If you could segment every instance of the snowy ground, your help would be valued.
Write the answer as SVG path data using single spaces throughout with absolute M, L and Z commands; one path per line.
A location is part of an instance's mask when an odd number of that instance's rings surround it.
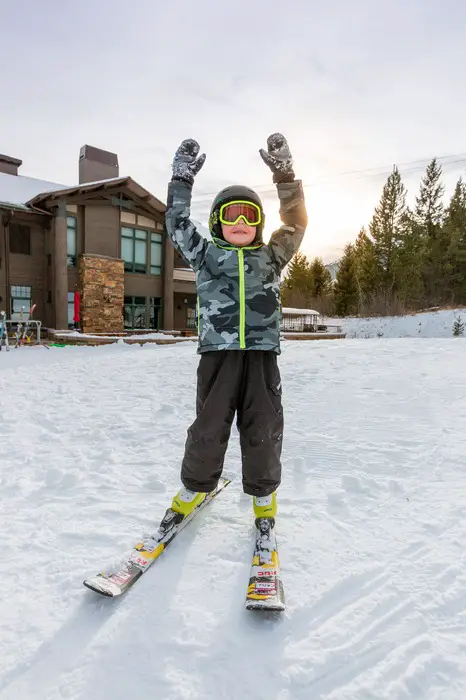
M 286 417 L 283 484 L 279 493 L 278 533 L 288 610 L 282 617 L 270 621 L 243 610 L 251 552 L 252 519 L 250 499 L 242 494 L 240 477 L 176 541 L 132 591 L 119 600 L 101 599 L 80 585 L 85 575 L 94 573 L 125 550 L 162 515 L 177 486 L 186 428 L 193 415 L 195 371 L 198 359 L 193 345 L 42 348 L 23 348 L 0 354 L 0 584 L 0 700 L 121 700 L 147 698 L 166 700 L 379 700 L 463 700 L 466 696 L 466 372 L 466 339 L 384 339 L 284 343 L 281 359 Z M 226 468 L 239 474 L 238 437 L 234 432 Z
M 453 325 L 458 318 L 466 324 L 466 307 L 453 309 L 434 311 L 402 316 L 392 316 L 368 318 L 349 317 L 345 318 L 325 318 L 325 323 L 340 325 L 349 338 L 366 338 L 381 337 L 390 338 L 401 337 L 448 338 L 453 336 Z

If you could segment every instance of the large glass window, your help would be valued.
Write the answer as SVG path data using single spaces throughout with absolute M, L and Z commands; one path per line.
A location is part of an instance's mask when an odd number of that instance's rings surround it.
M 159 233 L 151 233 L 150 256 L 150 273 L 154 275 L 161 275 L 162 271 L 162 235 Z
M 191 307 L 187 307 L 187 319 L 186 323 L 187 329 L 197 329 L 198 317 L 197 310 L 197 306 L 189 306 Z
M 11 320 L 14 321 L 25 320 L 29 319 L 29 314 L 32 303 L 31 304 L 32 294 L 31 286 L 22 286 L 12 285 L 10 293 L 11 301 Z
M 75 216 L 67 216 L 67 261 L 68 267 L 72 267 L 76 266 L 77 252 L 77 220 Z
M 161 275 L 162 270 L 163 240 L 162 234 L 156 233 L 141 229 L 129 227 L 121 227 L 121 256 L 124 261 L 125 271 L 145 274 L 149 272 L 154 275 Z
M 146 317 L 146 297 L 140 297 L 124 296 L 124 325 L 126 329 L 143 329 L 147 328 Z
M 162 316 L 161 299 L 151 297 L 149 310 L 150 314 L 150 320 L 149 327 L 153 330 L 158 330 L 161 328 L 162 320 Z
M 147 273 L 147 257 L 148 231 L 126 227 L 121 227 L 121 255 L 124 261 L 124 268 L 126 272 Z
M 160 298 L 150 297 L 148 306 L 147 306 L 145 297 L 140 297 L 124 296 L 124 325 L 126 329 L 148 329 L 157 330 L 161 328 L 162 320 L 162 301 Z

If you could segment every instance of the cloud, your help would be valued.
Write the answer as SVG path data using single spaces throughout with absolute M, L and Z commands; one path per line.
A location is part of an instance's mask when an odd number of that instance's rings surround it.
M 1 95 L 9 97 L 0 113 L 0 150 L 23 159 L 23 173 L 61 183 L 76 181 L 79 146 L 87 143 L 118 152 L 121 170 L 164 199 L 174 151 L 183 138 L 194 136 L 207 154 L 206 164 L 195 183 L 196 215 L 205 217 L 214 193 L 233 181 L 267 189 L 272 179 L 257 153 L 270 133 L 279 130 L 286 134 L 293 149 L 297 174 L 310 186 L 306 191 L 311 224 L 304 245 L 310 252 L 340 246 L 345 235 L 350 241 L 368 218 L 380 194 L 381 181 L 339 177 L 339 173 L 462 151 L 466 104 L 462 89 L 466 57 L 466 5 L 458 0 L 396 0 L 383 4 L 367 0 L 328 0 L 324 3 L 302 0 L 285 3 L 278 0 L 236 0 L 234 4 L 203 0 L 172 0 L 168 3 L 140 0 L 134 9 L 122 0 L 83 0 L 78 4 L 62 4 L 58 12 L 55 0 L 17 0 L 2 9 L 3 57 L 0 67 Z M 269 223 L 276 219 L 277 205 L 274 192 L 266 202 Z M 464 168 L 460 163 L 453 177 Z

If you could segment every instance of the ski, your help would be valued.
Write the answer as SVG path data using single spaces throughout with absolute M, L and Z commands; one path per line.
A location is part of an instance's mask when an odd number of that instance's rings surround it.
M 245 606 L 247 610 L 272 611 L 285 611 L 284 589 L 280 574 L 280 567 L 275 529 L 275 518 L 256 518 L 255 523 L 255 544 Z
M 231 482 L 231 478 L 221 477 L 216 488 L 208 494 L 202 503 L 194 509 L 192 513 L 185 517 L 168 508 L 156 532 L 146 537 L 132 549 L 128 557 L 123 560 L 117 568 L 86 578 L 83 582 L 84 586 L 104 596 L 113 597 L 121 595 L 134 585 L 139 578 L 144 574 L 174 539 L 196 516 L 206 506 Z

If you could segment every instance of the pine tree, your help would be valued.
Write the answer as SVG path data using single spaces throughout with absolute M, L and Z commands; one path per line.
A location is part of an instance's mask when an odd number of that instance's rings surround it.
M 313 294 L 313 280 L 310 265 L 304 253 L 298 252 L 292 259 L 288 267 L 287 273 L 282 285 L 281 295 L 283 305 L 292 307 L 305 308 Z
M 442 169 L 434 157 L 427 167 L 426 173 L 421 182 L 419 195 L 416 199 L 414 225 L 423 242 L 423 275 L 426 297 L 428 302 L 437 304 L 444 300 L 446 295 L 446 289 L 449 285 L 448 274 L 448 252 L 450 244 L 448 234 L 442 225 L 444 214 L 444 209 L 442 200 L 445 189 L 441 181 Z
M 443 214 L 443 204 L 442 200 L 445 190 L 441 181 L 442 173 L 442 169 L 434 157 L 427 167 L 425 176 L 421 179 L 420 191 L 418 197 L 416 197 L 416 205 L 415 212 L 416 222 L 420 227 L 425 235 L 430 239 L 436 238 L 442 226 Z
M 407 218 L 406 191 L 396 165 L 385 183 L 380 201 L 376 208 L 369 227 L 370 234 L 374 243 L 374 251 L 377 264 L 377 273 L 376 286 L 382 310 L 388 311 L 392 303 L 398 288 L 397 281 L 397 273 L 399 273 L 399 262 L 397 258 L 399 249 L 402 245 L 407 229 Z
M 462 321 L 461 316 L 457 316 L 459 317 L 456 317 L 453 325 L 453 335 L 457 337 L 459 336 L 463 336 L 466 324 Z
M 317 298 L 321 298 L 330 291 L 332 281 L 330 273 L 325 266 L 322 259 L 317 256 L 310 265 L 311 284 L 312 296 Z
M 424 250 L 423 241 L 415 221 L 414 215 L 408 208 L 403 221 L 403 234 L 397 252 L 395 267 L 395 275 L 397 282 L 397 297 L 401 308 L 405 311 L 409 309 L 415 310 L 421 307 L 424 295 L 423 274 L 423 254 Z
M 466 183 L 460 178 L 457 183 L 448 208 L 446 212 L 444 225 L 445 235 L 449 242 L 448 257 L 448 263 L 451 267 L 451 271 L 449 277 L 450 286 L 449 291 L 452 303 L 466 303 Z
M 376 291 L 378 275 L 378 266 L 375 254 L 375 247 L 373 241 L 367 236 L 364 226 L 360 231 L 354 244 L 353 248 L 356 276 L 358 300 L 357 309 L 359 314 L 369 314 L 372 308 Z
M 340 261 L 333 291 L 334 297 L 335 313 L 339 316 L 346 316 L 356 314 L 358 310 L 358 301 L 359 300 L 355 253 L 353 245 L 349 244 L 345 247 L 343 256 Z

